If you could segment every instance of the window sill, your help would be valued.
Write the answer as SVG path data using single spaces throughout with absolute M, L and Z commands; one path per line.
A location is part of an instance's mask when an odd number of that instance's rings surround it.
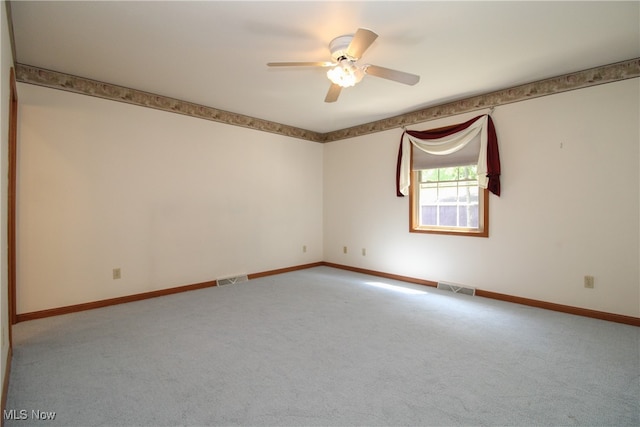
M 488 229 L 481 230 L 440 227 L 436 228 L 418 227 L 420 228 L 410 228 L 409 232 L 416 233 L 431 234 L 454 235 L 462 236 L 479 237 L 488 237 Z

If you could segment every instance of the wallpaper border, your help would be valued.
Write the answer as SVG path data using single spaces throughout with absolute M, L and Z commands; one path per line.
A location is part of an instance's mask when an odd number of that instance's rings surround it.
M 627 79 L 640 77 L 640 57 L 631 60 L 598 67 L 500 90 L 447 103 L 427 108 L 366 124 L 340 130 L 325 134 L 325 141 L 333 141 L 406 126 L 455 115 L 499 106 L 564 92 Z
M 436 119 L 484 109 L 554 94 L 627 79 L 640 77 L 640 57 L 625 61 L 593 68 L 521 85 L 467 98 L 352 127 L 326 133 L 320 133 L 244 115 L 107 83 L 23 64 L 16 64 L 16 75 L 17 81 L 131 104 L 257 130 L 317 142 L 329 142 L 408 126 Z
M 325 142 L 324 134 L 240 114 L 226 111 L 181 100 L 125 87 L 23 64 L 17 64 L 16 75 L 17 81 L 106 99 L 193 117 L 287 136 L 318 142 Z

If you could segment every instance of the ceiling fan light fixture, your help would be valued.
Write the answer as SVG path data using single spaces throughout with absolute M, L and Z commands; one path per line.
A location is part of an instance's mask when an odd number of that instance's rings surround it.
M 338 65 L 327 71 L 327 76 L 331 82 L 342 87 L 351 87 L 361 81 L 364 75 L 364 71 L 348 59 L 345 58 L 339 61 Z
M 358 28 L 355 34 L 345 35 L 334 38 L 329 44 L 329 48 L 333 62 L 269 62 L 266 66 L 275 67 L 283 66 L 310 67 L 331 67 L 327 73 L 327 77 L 332 82 L 325 98 L 325 102 L 330 103 L 337 101 L 342 88 L 354 86 L 361 81 L 366 74 L 408 85 L 414 85 L 419 82 L 420 76 L 392 69 L 370 64 L 357 65 L 363 55 L 378 37 L 376 33 L 365 28 Z

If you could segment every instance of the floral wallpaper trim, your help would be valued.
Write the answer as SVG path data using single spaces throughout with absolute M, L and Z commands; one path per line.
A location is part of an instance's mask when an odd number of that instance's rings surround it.
M 427 108 L 377 121 L 327 133 L 320 133 L 213 108 L 171 98 L 27 65 L 17 63 L 16 76 L 18 81 L 132 104 L 219 122 L 316 142 L 329 142 L 412 125 L 432 120 L 521 101 L 601 84 L 640 77 L 640 57 L 630 60 L 555 77 Z
M 408 113 L 386 119 L 336 131 L 325 134 L 325 142 L 333 141 L 403 127 L 436 119 L 484 109 L 489 109 L 493 107 L 573 90 L 627 79 L 640 77 L 640 58 L 630 60 L 564 75 L 464 99 Z
M 22 64 L 17 64 L 16 75 L 17 81 L 106 99 L 190 116 L 223 123 L 317 142 L 324 142 L 323 134 L 299 128 L 213 108 L 159 95 L 58 72 Z

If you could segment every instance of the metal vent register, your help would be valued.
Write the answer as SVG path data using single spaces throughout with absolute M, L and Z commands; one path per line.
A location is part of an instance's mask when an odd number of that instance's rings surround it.
M 225 278 L 217 279 L 216 282 L 217 286 L 221 286 L 226 285 L 239 283 L 248 281 L 248 276 L 246 275 L 240 275 L 238 276 L 234 276 Z
M 445 282 L 438 282 L 437 289 L 443 289 L 441 290 L 451 291 L 455 293 L 459 293 L 474 296 L 476 289 L 472 287 L 468 287 L 461 285 L 453 283 Z

